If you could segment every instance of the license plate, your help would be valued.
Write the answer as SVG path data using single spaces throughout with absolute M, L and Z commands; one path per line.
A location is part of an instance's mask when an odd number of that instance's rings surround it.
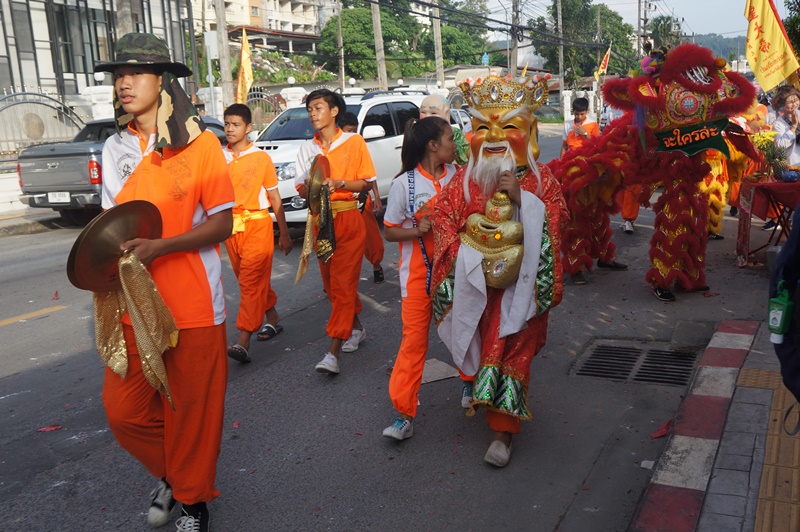
M 47 194 L 48 202 L 51 203 L 71 203 L 70 192 L 52 192 Z

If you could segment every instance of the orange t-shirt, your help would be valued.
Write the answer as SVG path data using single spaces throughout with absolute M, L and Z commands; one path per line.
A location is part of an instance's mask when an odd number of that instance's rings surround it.
M 372 160 L 363 137 L 354 133 L 345 133 L 338 129 L 329 149 L 325 150 L 322 145 L 318 133 L 311 139 L 302 144 L 297 156 L 295 186 L 298 188 L 306 182 L 312 161 L 316 155 L 322 154 L 328 158 L 331 170 L 331 179 L 342 180 L 365 180 L 369 182 L 375 181 L 376 173 Z M 353 200 L 353 192 L 338 189 L 331 194 L 331 201 Z
M 575 149 L 583 145 L 586 139 L 582 136 L 576 135 L 574 120 L 565 123 L 565 131 L 562 137 L 570 150 Z M 599 125 L 592 120 L 586 119 L 581 125 L 590 136 L 599 136 L 600 134 Z
M 117 204 L 135 200 L 146 200 L 156 205 L 162 217 L 162 239 L 186 233 L 202 223 L 211 215 L 233 207 L 234 193 L 228 173 L 228 169 L 216 136 L 209 131 L 205 131 L 187 146 L 175 149 L 163 148 L 163 158 L 155 151 L 147 151 L 152 145 L 152 139 L 146 140 L 133 130 L 123 131 L 138 136 L 141 159 L 127 178 L 120 176 L 121 188 L 113 199 Z M 218 325 L 225 320 L 224 301 L 221 279 L 221 264 L 218 244 L 194 250 L 172 253 L 156 259 L 148 268 L 162 297 L 174 316 L 179 329 Z M 112 136 L 104 149 L 104 163 L 107 149 L 112 157 L 116 151 L 123 152 L 126 137 Z
M 231 180 L 233 184 L 235 195 L 235 205 L 233 212 L 237 214 L 245 210 L 254 211 L 266 209 L 270 206 L 266 191 L 275 189 L 279 186 L 275 167 L 270 156 L 250 143 L 238 156 L 231 150 L 229 146 L 224 149 L 224 154 L 227 161 Z

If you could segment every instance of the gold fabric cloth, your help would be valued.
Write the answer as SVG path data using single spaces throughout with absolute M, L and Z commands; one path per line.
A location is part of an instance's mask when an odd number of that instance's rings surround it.
M 233 225 L 232 234 L 244 232 L 246 224 L 249 220 L 257 220 L 266 218 L 270 216 L 269 211 L 266 209 L 252 212 L 245 209 L 241 213 L 233 214 Z
M 328 261 L 335 251 L 335 238 L 333 228 L 333 220 L 339 212 L 358 209 L 358 201 L 330 201 L 330 193 L 327 187 L 323 187 L 319 216 L 314 216 L 309 209 L 308 213 L 303 244 L 296 275 L 295 284 L 299 282 L 307 271 L 310 256 L 316 244 L 317 247 L 317 255 L 324 263 Z M 329 226 L 326 232 L 320 223 L 320 219 L 324 221 L 324 225 Z M 319 239 L 315 233 L 315 229 L 319 230 L 320 235 Z
M 162 355 L 167 348 L 177 346 L 179 332 L 173 316 L 161 297 L 148 271 L 135 254 L 126 252 L 119 261 L 119 273 L 122 289 L 111 292 L 93 292 L 96 344 L 100 357 L 113 372 L 124 378 L 128 368 L 128 357 L 121 319 L 127 311 L 131 320 L 145 378 L 157 390 L 166 396 L 172 405 L 172 400 Z

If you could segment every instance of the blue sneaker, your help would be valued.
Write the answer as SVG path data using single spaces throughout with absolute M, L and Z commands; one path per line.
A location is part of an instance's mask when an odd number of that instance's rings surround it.
M 411 420 L 406 420 L 400 417 L 398 417 L 393 420 L 391 425 L 384 429 L 383 436 L 392 438 L 401 441 L 410 437 L 413 436 L 413 425 Z
M 462 393 L 461 404 L 462 408 L 468 409 L 471 407 L 471 403 L 473 399 L 473 384 L 470 382 L 463 382 L 462 389 Z

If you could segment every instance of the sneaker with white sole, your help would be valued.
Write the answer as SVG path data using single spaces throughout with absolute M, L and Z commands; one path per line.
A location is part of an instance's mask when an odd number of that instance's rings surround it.
M 152 499 L 147 518 L 149 524 L 153 527 L 161 527 L 169 522 L 176 507 L 176 501 L 173 497 L 173 493 L 171 488 L 165 479 L 160 479 L 157 485 L 151 493 Z
M 399 441 L 409 438 L 413 435 L 413 425 L 411 420 L 408 420 L 398 417 L 393 420 L 391 425 L 384 429 L 383 436 L 392 438 Z
M 634 224 L 629 220 L 625 220 L 625 221 L 622 225 L 622 229 L 626 234 L 630 234 L 634 233 Z
M 471 403 L 473 399 L 473 383 L 464 381 L 462 386 L 462 390 L 461 407 L 467 409 L 471 407 Z
M 361 342 L 366 338 L 366 332 L 363 328 L 361 329 L 353 329 L 352 333 L 349 339 L 343 343 L 341 348 L 343 352 L 353 352 L 357 351 L 359 347 Z
M 183 505 L 182 514 L 176 522 L 177 528 L 177 532 L 210 532 L 210 516 L 207 507 L 205 503 L 198 503 L 191 505 Z
M 328 352 L 319 363 L 315 366 L 316 371 L 322 373 L 337 374 L 340 372 L 337 357 Z

